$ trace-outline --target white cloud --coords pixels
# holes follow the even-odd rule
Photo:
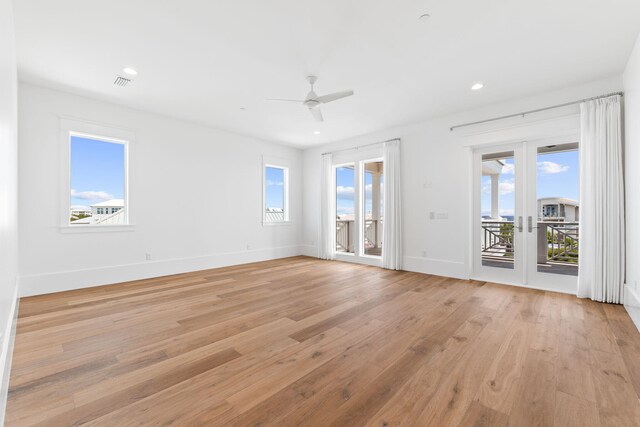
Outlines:
[[[338,216],[351,215],[355,214],[354,213],[354,208],[351,206],[338,206],[337,212],[338,210]]]
[[[267,180],[266,186],[282,186],[285,184],[281,181],[279,181]]]
[[[92,209],[88,206],[84,205],[71,205],[70,208],[72,210],[88,210]]]
[[[515,169],[515,165],[513,164],[504,164],[501,171],[502,174],[514,174]]]
[[[515,182],[513,178],[508,180],[500,181],[499,184],[499,195],[504,196],[513,193],[515,189]],[[486,194],[491,194],[491,184],[485,184],[482,188],[482,192]]]
[[[569,166],[559,164],[554,162],[548,161],[538,162],[538,167],[539,173],[547,175],[548,174],[555,174],[565,172],[569,169]]]
[[[354,197],[355,191],[354,187],[348,186],[349,187],[341,186],[336,186],[336,193],[337,197],[345,199],[353,199]],[[372,192],[372,184],[366,184],[365,189],[366,197],[370,199]],[[380,194],[382,198],[384,194],[384,188],[382,185],[380,188]]]
[[[513,180],[507,180],[509,181],[504,181],[499,183],[499,194],[501,195],[505,195],[513,193],[515,188],[515,184]]]
[[[102,191],[86,191],[78,192],[71,188],[71,197],[82,200],[97,201],[106,201],[111,200],[115,198],[112,194]]]
[[[353,198],[355,192],[354,187],[337,186],[336,189],[336,194],[339,198],[341,196],[344,198]]]

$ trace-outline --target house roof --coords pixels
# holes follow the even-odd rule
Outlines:
[[[124,200],[122,199],[112,199],[110,200],[90,205],[92,206],[90,207],[124,207]]]
[[[556,197],[548,197],[544,198],[539,198],[538,201],[543,203],[562,204],[572,206],[579,206],[579,201],[573,199]]]
[[[266,208],[265,211],[265,220],[268,222],[275,222],[284,221],[284,213],[283,209],[279,208]]]

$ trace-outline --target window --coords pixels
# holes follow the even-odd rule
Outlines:
[[[263,197],[264,201],[263,210],[263,223],[281,223],[289,221],[288,190],[289,167],[277,166],[265,164],[264,168],[263,191]]]
[[[336,218],[336,252],[355,254],[355,249],[354,241],[356,212],[355,205],[355,163],[351,163],[338,166],[335,169]]]
[[[126,141],[71,132],[69,136],[69,204],[69,226],[80,227],[114,225],[128,225],[127,198],[127,167],[128,145]]]

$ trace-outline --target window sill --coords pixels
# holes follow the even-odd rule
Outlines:
[[[135,224],[129,224],[127,225],[85,225],[87,226],[79,225],[74,226],[68,225],[60,226],[59,228],[60,232],[64,234],[87,233],[117,232],[130,232],[135,230]]]
[[[293,224],[293,222],[289,220],[290,221],[279,221],[269,222],[263,221],[262,224],[264,226],[289,226]]]

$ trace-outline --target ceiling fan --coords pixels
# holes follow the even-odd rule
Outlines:
[[[322,105],[337,100],[354,95],[354,91],[352,90],[337,92],[328,95],[318,96],[314,91],[314,85],[317,80],[317,76],[307,76],[307,80],[311,86],[311,89],[304,100],[278,99],[266,99],[269,101],[293,102],[302,104],[307,107],[315,119],[320,122],[324,121],[320,107]]]

